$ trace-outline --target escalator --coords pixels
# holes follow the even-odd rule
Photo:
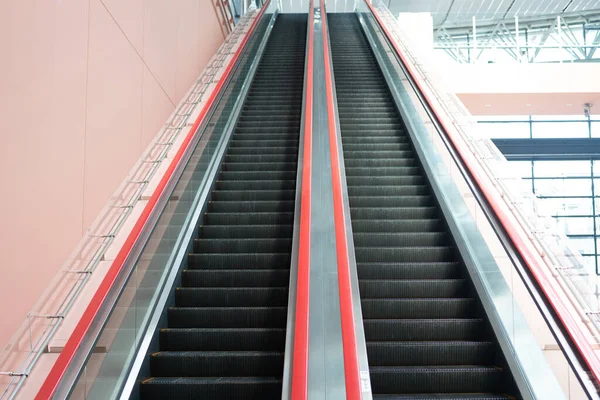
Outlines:
[[[159,351],[150,355],[149,367],[150,377],[141,379],[140,394],[141,399],[192,398],[221,399],[265,399],[281,397],[286,329],[289,271],[291,256],[298,147],[301,118],[307,15],[284,14],[277,18],[236,126],[208,204],[185,269],[181,273],[181,281],[174,294],[174,305],[167,310],[167,326],[159,331]]]
[[[515,383],[436,200],[384,78],[355,14],[329,14],[330,37],[345,166],[367,350],[373,394],[375,398],[396,399],[503,399],[519,397]]]

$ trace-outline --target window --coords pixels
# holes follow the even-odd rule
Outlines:
[[[563,122],[556,121],[552,122],[532,122],[532,138],[584,138],[589,137],[589,128],[587,122]]]
[[[529,138],[530,136],[529,122],[480,122],[479,124],[484,135],[491,138]]]
[[[538,197],[553,196],[553,197],[560,196],[567,194],[570,196],[591,196],[591,179],[582,179],[576,178],[574,179],[566,178],[546,179],[536,178],[534,183],[535,193]]]
[[[535,178],[542,177],[590,177],[591,173],[591,166],[590,161],[586,160],[580,161],[534,161],[534,174]]]

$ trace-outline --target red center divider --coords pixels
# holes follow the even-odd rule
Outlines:
[[[360,381],[355,328],[348,248],[346,233],[346,224],[344,209],[337,137],[336,116],[331,72],[330,53],[328,38],[327,17],[325,6],[325,0],[322,0],[322,25],[326,90],[328,117],[328,128],[330,147],[330,159],[332,171],[332,185],[335,229],[336,249],[342,335],[346,392],[346,399],[360,400],[362,396]]]
[[[253,22],[250,28],[207,101],[166,171],[142,212],[134,226],[87,307],[82,316],[42,385],[35,398],[37,400],[43,400],[52,398],[58,386],[99,311],[122,268],[134,245],[137,241],[141,233],[164,190],[201,124],[232,71],[235,64],[239,58],[256,26],[270,3],[271,0],[267,0]]]
[[[549,280],[544,271],[544,262],[532,242],[528,239],[527,235],[516,218],[509,209],[502,197],[474,156],[468,149],[467,145],[453,126],[446,124],[434,107],[434,103],[420,81],[416,78],[417,74],[407,60],[373,6],[370,2],[365,1],[382,29],[427,102],[462,159],[482,191],[532,273],[535,279],[549,301],[578,350],[580,355],[590,369],[597,383],[600,383],[600,360],[571,313],[553,282]],[[448,134],[453,131],[456,134]]]
[[[308,396],[308,347],[309,325],[310,275],[310,247],[311,213],[312,134],[313,116],[313,96],[314,24],[314,11],[313,0],[311,0],[309,5],[308,26],[308,47],[306,68],[305,99],[304,140],[301,191],[299,252],[298,260],[296,306],[292,370],[291,395],[292,400],[306,400]]]

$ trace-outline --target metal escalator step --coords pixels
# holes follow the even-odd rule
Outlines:
[[[244,306],[242,307],[172,307],[168,309],[168,319],[170,328],[281,328],[286,326],[287,307],[252,307]]]
[[[378,393],[401,394],[424,393],[496,393],[501,386],[504,376],[504,372],[501,368],[480,366],[432,367],[417,366],[419,367],[372,367],[370,371],[371,383],[374,391]]]
[[[285,347],[285,328],[222,328],[166,328],[160,330],[160,346],[162,351],[262,351],[277,351]]]
[[[286,269],[290,267],[291,255],[288,253],[242,253],[230,254],[208,253],[200,254],[188,254],[189,269],[237,269],[241,268],[248,269]]]
[[[389,136],[346,136],[342,138],[342,142],[344,146],[364,143],[373,144],[379,144],[383,143],[390,144],[408,144],[408,138],[404,136],[396,135]]]
[[[456,260],[457,256],[456,251],[453,246],[438,246],[418,247],[403,247],[397,248],[391,247],[355,247],[357,263],[366,262],[446,262]]]
[[[200,236],[207,239],[224,238],[277,238],[292,237],[293,229],[293,224],[289,223],[290,224],[247,224],[225,225],[201,225],[199,228],[199,232]]]
[[[346,167],[346,177],[355,176],[366,176],[370,177],[385,176],[413,176],[423,174],[420,168],[415,166],[405,167],[366,167],[363,166],[359,167]]]
[[[241,269],[209,270],[188,270],[182,270],[182,287],[270,287],[268,286],[282,287],[288,285],[289,281],[289,270],[283,269],[257,269],[253,270]]]
[[[360,279],[359,284],[361,298],[365,299],[384,298],[439,298],[466,297],[468,294],[468,287],[466,279],[432,279],[418,280],[414,279],[402,280],[392,280]]]
[[[168,399],[193,400],[201,398],[225,400],[236,400],[240,399],[261,400],[268,398],[274,399],[281,395],[282,385],[282,379],[274,377],[214,377],[210,378],[190,377],[159,377],[142,380],[140,391],[143,399],[157,400]]]
[[[384,394],[382,395],[374,395],[373,398],[377,400],[514,400],[514,397],[506,395],[500,394],[469,393],[446,394],[442,393],[433,393],[431,394],[427,394],[391,395]]]
[[[446,232],[434,232],[412,233],[395,233],[389,232],[391,233],[357,233],[354,237],[354,243],[356,247],[368,247],[372,246],[377,247],[402,247],[425,246],[440,246],[445,244],[448,242],[449,236]]]
[[[349,203],[351,208],[368,207],[378,206],[381,207],[425,207],[433,205],[433,198],[429,195],[419,195],[415,196],[349,196]]]
[[[412,196],[430,194],[430,188],[422,183],[421,185],[373,185],[351,186],[348,187],[348,192],[349,196],[379,196],[377,197],[386,196]],[[349,159],[345,161],[348,163]]]
[[[428,298],[424,299],[361,299],[363,317],[367,319],[403,319],[407,318],[414,319],[435,319],[474,318],[476,312],[474,299],[470,298],[447,298],[441,299]]]
[[[278,306],[285,306],[287,303],[288,291],[287,287],[268,287],[264,288],[256,287],[252,287],[248,288],[244,287],[218,287],[210,288],[188,287],[178,287],[175,292],[175,302],[177,307],[233,307],[250,306],[255,307]]]
[[[236,201],[240,202],[251,201],[293,201],[295,196],[295,190],[214,190],[212,193],[212,201]]]
[[[254,147],[247,146],[241,147],[230,147],[227,154],[236,155],[250,155],[259,153],[262,154],[272,154],[276,155],[283,154],[290,154],[297,155],[297,147],[290,145],[285,146],[263,147],[256,146]],[[252,128],[258,131],[264,128]]]
[[[355,233],[369,232],[378,233],[413,232],[439,232],[443,227],[442,221],[439,219],[432,219],[414,219],[392,220],[356,220],[352,221],[352,226]]]
[[[265,180],[269,181],[274,180],[291,180],[295,179],[296,175],[296,171],[292,170],[293,171],[222,171],[219,176],[219,181],[228,180],[238,181],[241,180]]]
[[[215,186],[217,190],[291,190],[295,189],[296,181],[294,178],[289,180],[217,180]]]
[[[225,154],[225,162],[242,163],[249,163],[272,162],[296,162],[297,154],[264,154],[261,153],[257,154],[251,154],[241,155]]]
[[[390,220],[413,219],[424,219],[437,218],[439,215],[439,210],[435,207],[383,207],[360,207],[351,209],[351,215],[352,219],[357,221],[362,220]]]
[[[346,178],[348,186],[357,186],[372,185],[387,186],[389,185],[394,186],[417,185],[423,185],[425,181],[425,177],[418,175],[420,176],[376,176],[378,177],[371,176],[365,177],[361,176],[359,177],[349,176]]]
[[[367,350],[369,363],[372,367],[387,366],[436,366],[483,365],[495,356],[495,347],[493,342],[469,341],[417,341],[384,341],[375,342],[367,341]]]
[[[485,334],[485,329],[484,320],[475,318],[473,319],[365,319],[364,324],[365,337],[369,341],[473,341],[482,339]]]
[[[386,263],[375,262],[371,263],[357,263],[357,270],[359,279],[450,279],[462,276],[463,271],[459,262],[433,262],[402,263],[398,262]]]
[[[292,244],[292,238],[244,238],[226,239],[222,238],[216,239],[201,238],[194,240],[194,253],[286,253]]]
[[[285,201],[270,201],[256,200],[254,201],[247,201],[243,202],[235,201],[210,201],[208,205],[208,211],[217,213],[230,212],[293,212],[294,210],[294,201],[289,200]]]
[[[237,225],[233,226],[227,225],[203,225],[199,227],[199,236],[205,238],[248,238],[252,237],[257,238],[273,238],[292,237],[293,231],[293,224],[277,224],[275,225]]]
[[[255,225],[293,224],[294,219],[294,215],[293,211],[285,212],[279,211],[277,212],[254,212],[250,213],[236,212],[210,212],[205,214],[204,219],[204,223],[208,225]]]
[[[150,368],[153,376],[170,377],[190,377],[194,376],[217,377],[260,376],[269,377],[282,375],[284,353],[280,352],[266,351],[208,351],[204,352],[192,351],[178,352],[162,351],[150,355]]]

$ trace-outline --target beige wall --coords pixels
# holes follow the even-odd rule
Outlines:
[[[0,346],[4,345],[96,216],[224,39],[212,2],[202,0],[0,0],[0,181],[2,185],[0,201],[0,303],[3,308]]]
[[[449,91],[456,93],[472,114],[479,115],[583,115],[583,104],[587,103],[596,104],[591,110],[596,116],[600,111],[600,82],[597,78],[600,73],[600,64],[596,63],[487,64],[470,64],[442,63],[437,73]]]

